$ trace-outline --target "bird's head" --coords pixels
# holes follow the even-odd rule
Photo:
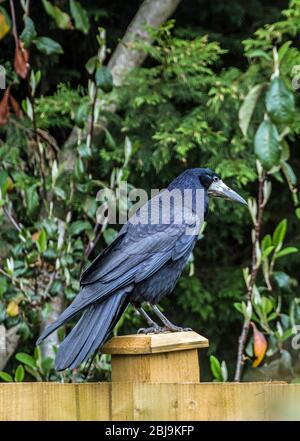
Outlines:
[[[247,203],[240,195],[230,188],[224,183],[219,175],[210,169],[206,168],[200,168],[198,169],[194,169],[199,178],[200,182],[207,192],[209,197],[216,197],[234,201],[243,204],[247,205]]]

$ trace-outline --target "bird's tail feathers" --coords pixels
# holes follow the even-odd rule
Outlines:
[[[101,348],[107,339],[110,332],[117,322],[129,303],[128,296],[124,290],[120,291],[100,303],[90,306],[84,313],[76,325],[60,345],[55,362],[55,369],[59,371],[69,368],[74,368],[87,359],[97,348]]]

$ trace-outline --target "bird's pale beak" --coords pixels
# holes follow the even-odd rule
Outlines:
[[[225,199],[230,200],[241,203],[242,204],[248,205],[246,201],[237,193],[233,190],[228,187],[222,180],[221,180],[214,182],[209,186],[208,191],[208,195],[214,197],[224,198]]]

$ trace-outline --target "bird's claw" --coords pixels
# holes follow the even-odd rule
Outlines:
[[[147,334],[154,333],[156,334],[166,332],[166,329],[164,327],[156,326],[152,326],[148,328],[142,328],[138,329],[137,333],[140,334]]]
[[[190,328],[184,328],[179,326],[173,325],[169,327],[165,327],[165,330],[169,332],[188,332],[193,330]]]

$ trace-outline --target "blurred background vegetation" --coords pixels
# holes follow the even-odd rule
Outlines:
[[[209,167],[217,171],[228,184],[249,200],[249,209],[220,201],[212,201],[207,223],[199,238],[199,243],[174,293],[160,304],[172,321],[195,330],[209,338],[210,346],[203,368],[204,380],[225,381],[240,378],[247,380],[277,379],[300,381],[299,349],[291,344],[300,320],[299,266],[300,214],[297,180],[300,169],[299,137],[300,127],[299,109],[300,65],[299,39],[300,23],[300,1],[259,0],[237,1],[182,0],[174,10],[162,11],[171,2],[99,0],[22,1],[2,0],[0,4],[0,63],[6,70],[6,88],[0,92],[0,343],[0,377],[2,381],[88,381],[109,378],[109,357],[98,355],[89,366],[59,375],[52,369],[54,352],[67,329],[62,329],[39,349],[34,346],[40,331],[77,295],[81,269],[115,238],[117,227],[97,225],[97,191],[105,186],[118,191],[120,181],[126,180],[131,186],[145,189],[162,188],[187,167]],[[143,323],[130,307],[114,332],[134,333]],[[139,16],[145,4],[150,17],[158,8],[165,19],[148,27]],[[137,35],[130,39],[127,29],[132,21],[139,26]],[[243,372],[237,373],[236,364],[246,366]],[[121,208],[125,195],[117,192]],[[239,337],[244,328],[237,361]]]

